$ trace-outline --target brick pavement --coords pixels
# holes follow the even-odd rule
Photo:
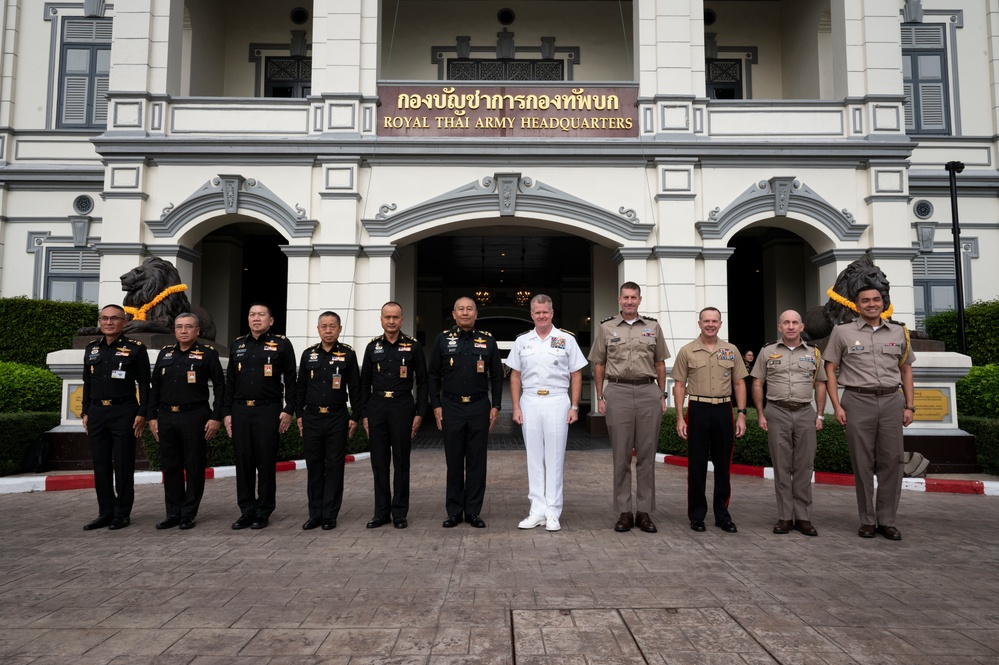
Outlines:
[[[707,534],[690,532],[685,515],[685,470],[667,465],[657,466],[659,534],[613,532],[609,450],[570,451],[566,463],[566,503],[561,532],[521,531],[515,525],[526,513],[526,466],[522,452],[492,450],[484,515],[489,528],[442,530],[444,459],[441,450],[418,450],[413,454],[413,494],[409,530],[364,528],[372,512],[371,475],[366,461],[347,466],[344,506],[335,531],[301,531],[305,510],[305,472],[278,473],[278,507],[267,530],[234,532],[228,527],[236,516],[234,478],[210,480],[195,530],[158,532],[152,527],[163,515],[162,486],[139,486],[130,529],[84,533],[82,525],[97,515],[93,490],[2,495],[0,510],[0,663],[118,664],[449,663],[573,664],[578,663],[747,663],[955,665],[959,663],[999,664],[999,499],[980,496],[904,493],[899,518],[903,542],[858,539],[853,488],[816,485],[813,518],[821,536],[772,535],[775,517],[772,481],[734,476],[731,509],[740,533],[729,535],[710,525]]]

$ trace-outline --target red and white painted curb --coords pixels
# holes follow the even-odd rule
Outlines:
[[[962,480],[957,479],[903,478],[902,489],[912,491],[999,496],[999,481]],[[854,478],[852,474],[813,472],[813,483],[854,487]],[[761,467],[738,464],[731,464],[730,469],[732,474],[764,478],[770,480],[774,480],[774,471],[772,467]],[[688,462],[686,457],[657,453],[655,461],[671,465],[687,467]],[[708,466],[709,471],[713,471],[713,464],[709,461]]]
[[[44,476],[21,476],[0,478],[0,494],[52,491],[94,488],[94,478],[91,472],[81,474],[67,474]],[[144,471],[134,473],[134,481],[135,485],[146,484],[162,484],[162,472]],[[234,465],[223,467],[210,467],[206,469],[205,479],[232,477],[236,475]],[[306,470],[306,462],[302,460],[277,462],[276,472]],[[346,455],[345,462],[349,463],[369,459],[371,454],[366,452],[353,455]]]

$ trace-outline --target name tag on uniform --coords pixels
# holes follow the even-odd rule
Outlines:
[[[111,370],[111,378],[116,379],[126,379],[126,374],[125,370],[119,370]]]
[[[189,370],[187,373],[187,383],[193,384],[197,382],[197,373],[193,370]]]
[[[478,360],[476,364],[476,369],[477,373],[484,373],[485,371],[485,365],[484,360]]]
[[[404,379],[408,377],[408,370],[407,366],[403,365],[401,365],[399,369],[399,377]]]
[[[332,389],[340,389],[341,385],[342,377],[338,374],[334,374],[332,378]]]
[[[270,364],[265,364],[264,367],[264,372],[263,372],[265,377],[272,377],[273,375],[273,366]]]

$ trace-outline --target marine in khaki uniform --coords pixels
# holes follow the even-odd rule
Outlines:
[[[759,414],[759,426],[768,433],[768,442],[774,470],[778,520],[773,529],[775,534],[785,534],[794,529],[808,536],[818,536],[817,531],[810,521],[810,508],[812,500],[812,477],[816,447],[816,431],[823,427],[822,413],[826,400],[825,373],[819,350],[801,339],[804,326],[798,311],[788,310],[781,314],[778,321],[779,340],[762,348],[751,373],[753,380],[753,399]],[[763,407],[765,381],[767,406]],[[816,402],[812,406],[813,393]]]
[[[597,392],[599,414],[605,415],[612,446],[614,485],[614,511],[620,514],[614,530],[624,533],[637,525],[642,531],[654,533],[657,529],[650,516],[655,507],[655,458],[662,415],[667,407],[665,360],[670,357],[661,328],[655,319],[637,314],[642,299],[640,288],[635,282],[627,282],[621,286],[618,298],[620,313],[601,322],[588,358],[594,365],[594,381]],[[636,514],[632,515],[632,493],[631,470],[633,448],[635,452],[636,498]]]
[[[847,442],[853,467],[860,523],[858,536],[871,539],[878,533],[891,540],[902,540],[895,523],[904,471],[903,452],[903,428],[911,424],[915,410],[912,363],[916,358],[911,351],[906,328],[882,318],[887,295],[872,287],[851,295],[860,317],[854,321],[835,326],[825,349],[825,368],[827,376],[827,392],[838,422],[846,427]],[[837,392],[840,383],[845,388],[841,401]],[[875,475],[877,479],[877,496],[875,501]]]
[[[714,466],[713,510],[716,526],[729,533],[738,532],[728,510],[730,495],[730,464],[734,445],[731,395],[735,395],[738,416],[734,424],[734,437],[741,437],[746,431],[746,388],[744,380],[748,374],[739,349],[717,336],[722,322],[719,309],[708,307],[699,312],[698,325],[702,334],[680,349],[670,374],[675,381],[673,389],[677,412],[677,434],[688,442],[688,514],[692,531],[705,532],[704,520],[708,511],[705,490],[709,450]],[[689,399],[687,414],[683,417],[682,410],[685,397]]]

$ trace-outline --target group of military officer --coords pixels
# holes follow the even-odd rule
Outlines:
[[[319,315],[319,342],[302,353],[297,374],[291,342],[269,331],[274,322],[268,305],[253,303],[248,314],[250,333],[233,341],[225,377],[215,348],[198,342],[198,317],[188,313],[175,318],[175,344],[162,349],[151,375],[144,345],[123,335],[125,312],[114,304],[101,309],[99,337],[85,351],[83,422],[92,449],[99,516],[83,528],[126,528],[132,504],[135,440],[147,423],[161,445],[167,516],[155,528],[192,528],[204,490],[205,445],[223,421],[234,446],[240,515],[231,528],[264,529],[274,508],[277,441],[296,415],[307,466],[308,519],[301,528],[333,530],[341,506],[347,441],[361,420],[370,442],[376,508],[367,528],[408,526],[410,449],[429,402],[443,436],[447,466],[444,529],[465,522],[482,529],[487,439],[501,407],[504,372],[495,338],[477,328],[475,300],[463,296],[454,305],[455,326],[437,335],[426,363],[420,342],[402,333],[403,307],[390,301],[381,308],[382,334],[367,343],[360,366],[353,348],[340,342],[341,318],[330,310]],[[804,327],[797,311],[783,311],[777,323],[780,339],[762,348],[752,372],[752,395],[773,458],[778,519],[773,533],[818,535],[809,515],[816,440],[827,395],[845,432],[855,476],[861,537],[902,538],[895,524],[903,473],[902,428],[913,420],[912,355],[906,330],[883,315],[886,293],[863,287],[852,296],[858,319],[834,328],[824,355],[801,337]],[[658,531],[650,515],[655,509],[655,459],[662,416],[668,405],[665,362],[670,356],[660,324],[638,312],[643,297],[638,284],[626,281],[618,292],[619,313],[600,322],[591,350],[598,412],[605,417],[612,445],[615,531]],[[681,348],[672,366],[678,435],[688,443],[688,516],[692,530],[703,533],[707,516],[706,479],[709,457],[715,466],[712,508],[715,525],[729,534],[738,530],[728,510],[733,442],[746,432],[747,372],[739,348],[718,336],[722,323],[719,310],[708,306],[698,313],[699,336]],[[527,451],[530,512],[518,527],[561,530],[562,472],[568,425],[577,420],[585,359],[571,333],[553,328],[552,298],[539,293],[529,303],[535,327],[517,338],[509,358],[514,421],[522,426]],[[214,405],[209,408],[209,381],[214,389]],[[632,458],[636,489],[632,502]]]

